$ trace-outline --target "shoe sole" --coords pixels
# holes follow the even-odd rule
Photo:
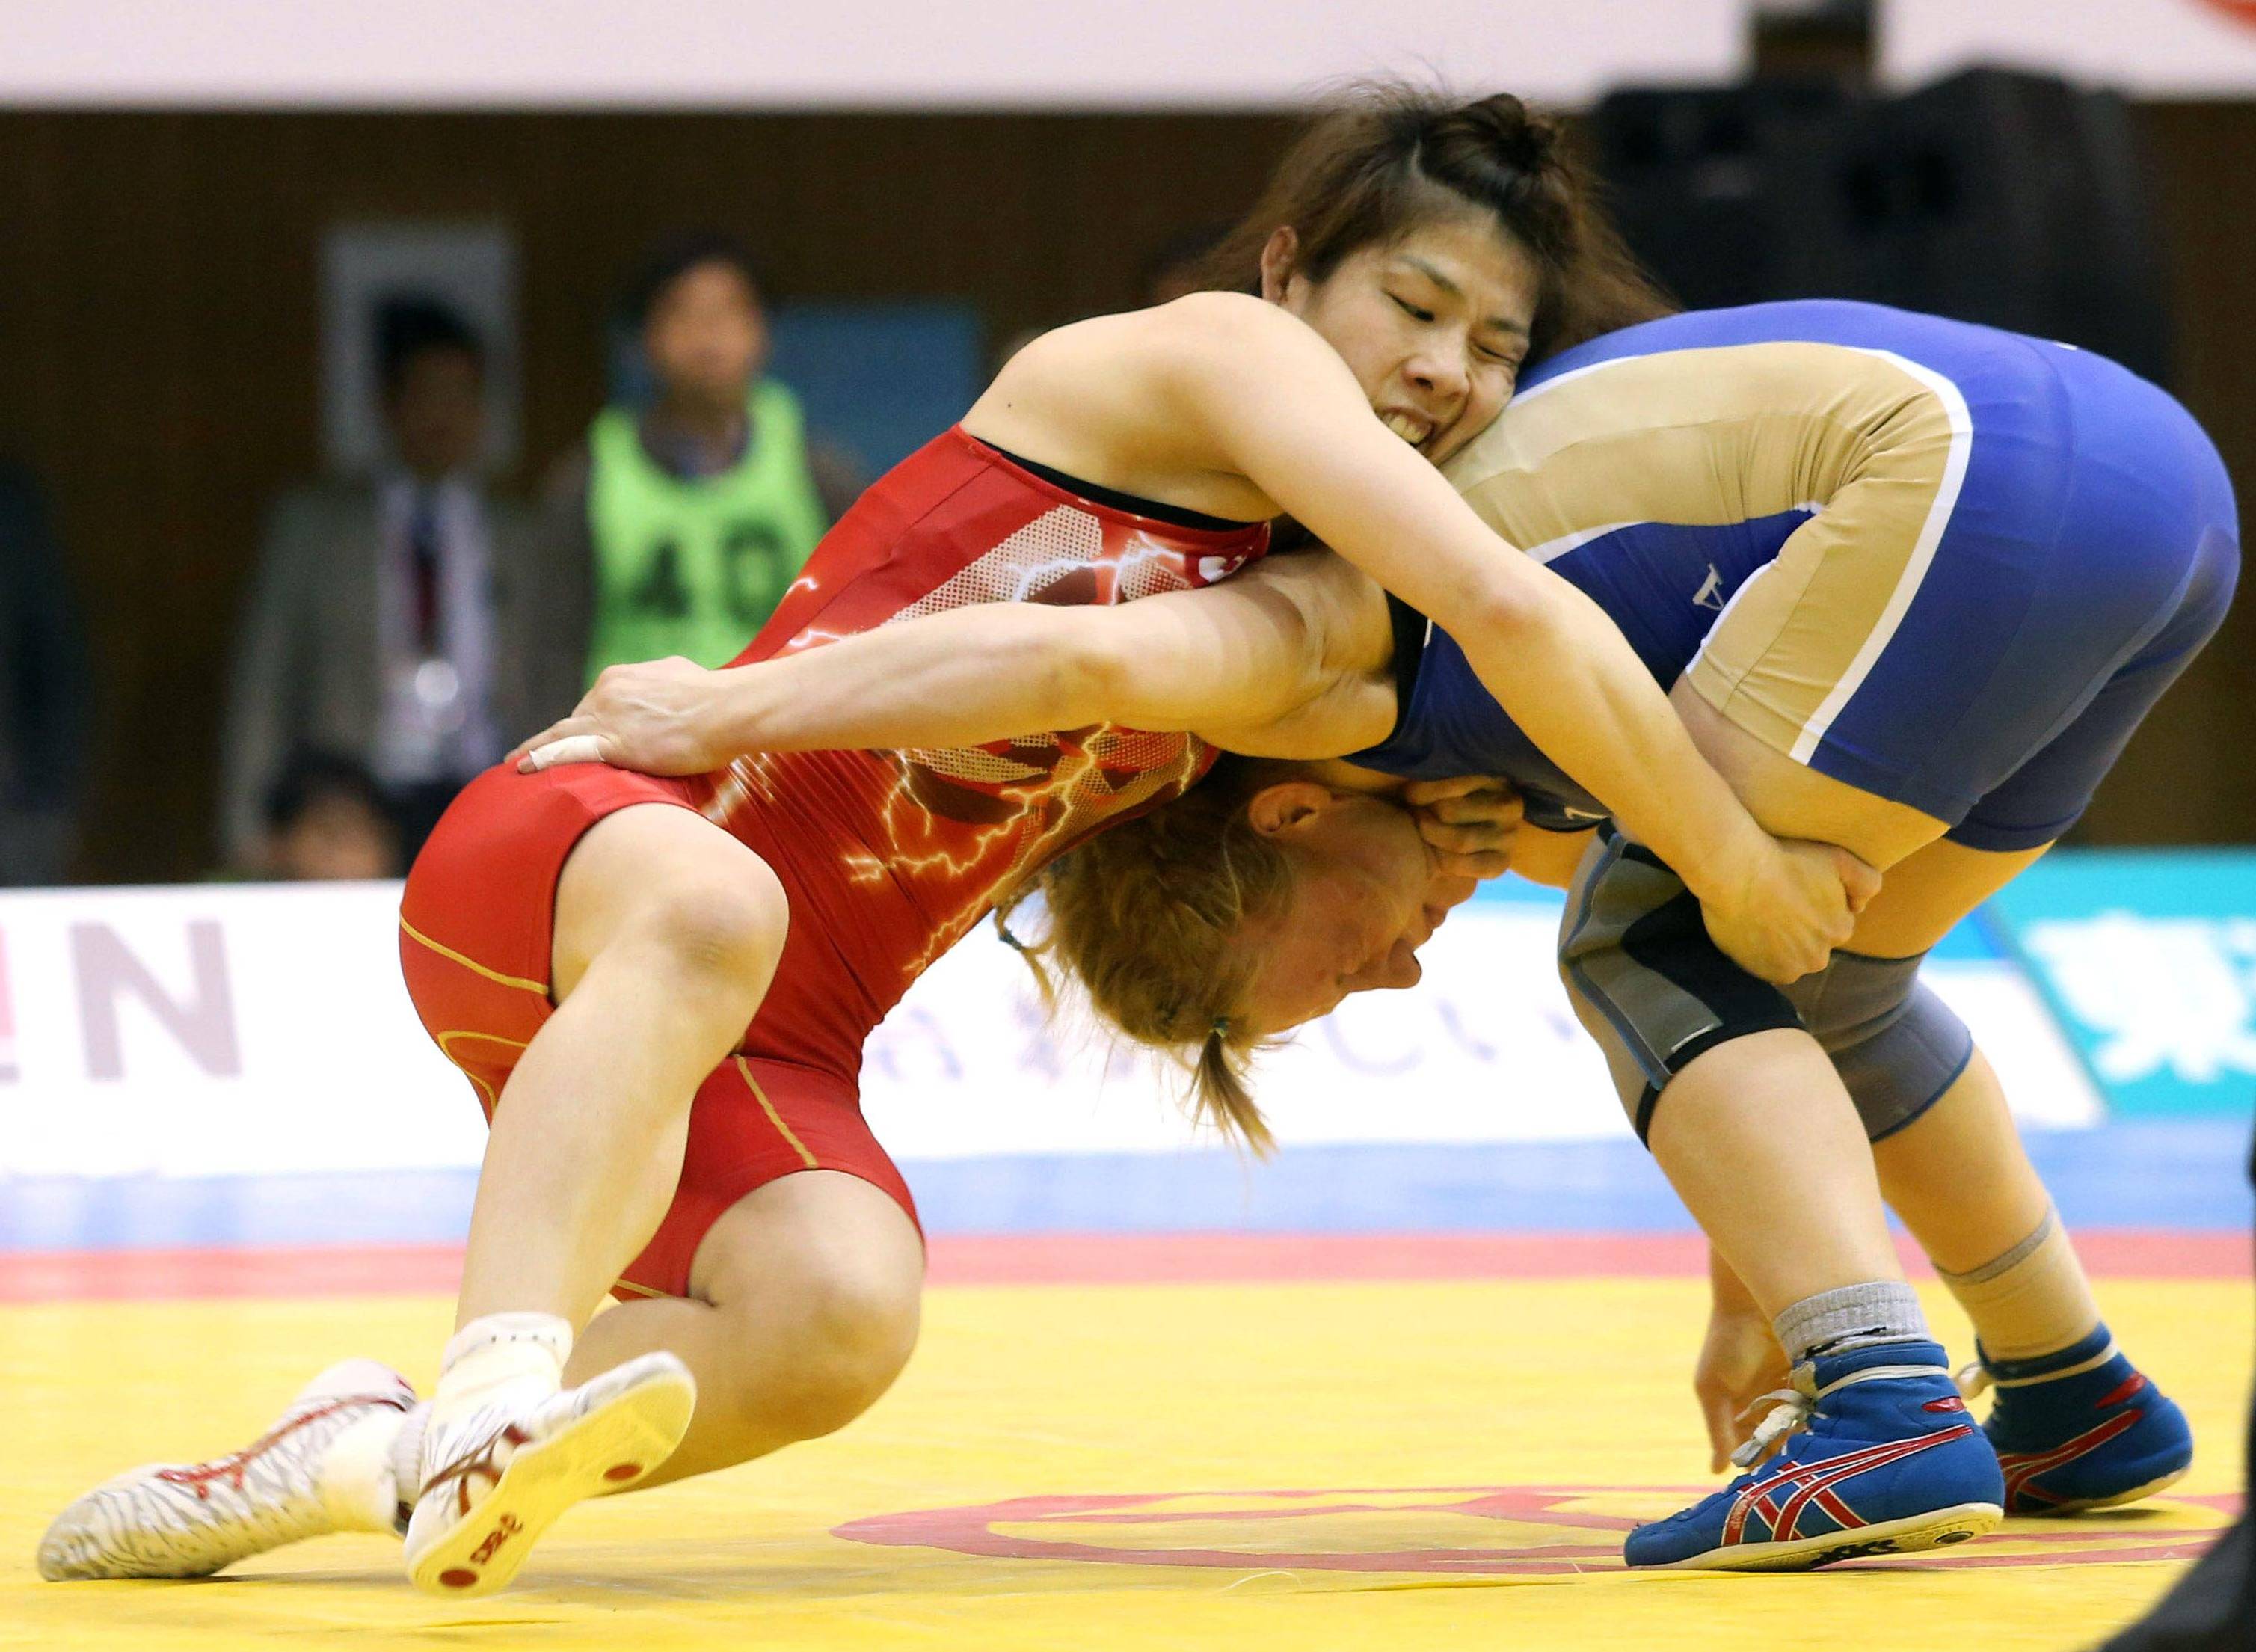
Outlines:
[[[2017,1508],[2013,1511],[2017,1516],[2043,1518],[2114,1508],[2145,1500],[2170,1487],[2186,1477],[2192,1465],[2189,1463],[2143,1485],[2108,1497]]]
[[[1770,1571],[1807,1571],[1843,1561],[1874,1556],[1913,1553],[1963,1543],[1996,1530],[2004,1521],[2003,1509],[1995,1504],[1970,1503],[1841,1532],[1798,1540],[1729,1545],[1678,1561],[1634,1568],[1640,1571],[1694,1570]]]
[[[696,1386],[685,1367],[671,1354],[644,1355],[610,1374],[622,1380],[620,1391],[547,1437],[521,1449],[504,1465],[496,1486],[463,1516],[406,1557],[409,1578],[419,1590],[450,1598],[471,1598],[497,1592],[512,1579],[534,1543],[568,1507],[602,1493],[620,1491],[641,1480],[669,1457],[686,1432],[694,1408]]]

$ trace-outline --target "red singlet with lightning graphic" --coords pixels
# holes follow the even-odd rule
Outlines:
[[[753,1189],[800,1168],[842,1169],[883,1187],[914,1216],[906,1185],[861,1119],[857,1091],[863,1041],[917,977],[1024,877],[1102,825],[1180,794],[1213,760],[1196,738],[1106,725],[955,751],[756,753],[715,774],[669,780],[589,765],[524,775],[499,767],[475,780],[442,821],[410,873],[402,905],[402,964],[419,1013],[441,1048],[471,1077],[490,1113],[521,1051],[549,1013],[551,913],[563,860],[589,825],[619,808],[655,802],[694,809],[760,854],[781,880],[791,904],[790,935],[773,985],[737,1051],[698,1091],[680,1190],[656,1240],[619,1282],[628,1293],[684,1295],[696,1242],[727,1208]],[[894,468],[828,534],[772,620],[736,663],[772,658],[905,618],[978,602],[1107,604],[1216,582],[1266,551],[1267,525],[1229,524],[1113,495],[1033,469],[953,429]]]

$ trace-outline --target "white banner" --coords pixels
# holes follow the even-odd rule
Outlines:
[[[0,32],[0,102],[86,105],[814,109],[1251,109],[1296,104],[1327,81],[1382,73],[1435,76],[1477,92],[1503,88],[1540,101],[1580,105],[1617,81],[1734,78],[1746,65],[1746,0],[1328,0],[1321,5],[1273,0],[991,0],[975,8],[911,0],[832,0],[821,4],[748,4],[737,0],[71,0],[71,4],[12,4]]]
[[[2079,0],[2065,6],[2057,0],[1884,0],[1881,11],[1880,68],[1885,80],[1899,88],[1919,84],[1977,64],[2045,71],[2147,96],[2185,97],[2244,95],[2256,86],[2256,0]]]
[[[256,1175],[475,1166],[483,1130],[469,1084],[430,1046],[406,998],[397,967],[396,885],[324,885],[0,893],[0,1174],[73,1176]],[[1623,1136],[1627,1128],[1596,1050],[1571,1018],[1551,961],[1556,909],[1549,901],[1487,899],[1456,912],[1427,950],[1428,979],[1414,992],[1362,995],[1266,1062],[1259,1089],[1283,1143],[1494,1142]],[[878,1138],[904,1161],[1006,1154],[1160,1151],[1195,1140],[1172,1099],[1174,1079],[1045,1023],[1017,957],[983,931],[934,969],[870,1041],[865,1104]],[[2001,962],[1930,965],[1930,977],[1969,1020],[2032,1123],[2092,1123],[2100,1105],[2027,980]]]

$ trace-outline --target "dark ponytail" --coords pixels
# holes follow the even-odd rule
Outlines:
[[[1260,291],[1260,254],[1278,228],[1291,227],[1299,237],[1297,272],[1317,282],[1328,278],[1347,256],[1368,245],[1390,244],[1424,222],[1470,207],[1488,214],[1535,259],[1540,279],[1530,362],[1605,332],[1669,313],[1671,304],[1639,267],[1597,205],[1596,180],[1569,150],[1560,125],[1507,93],[1457,104],[1428,89],[1392,83],[1361,85],[1314,120],[1283,158],[1257,206],[1202,262],[1202,286],[1221,290]]]

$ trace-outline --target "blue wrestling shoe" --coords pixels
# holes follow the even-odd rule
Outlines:
[[[2182,1478],[2191,1466],[2192,1435],[2182,1411],[2120,1353],[2104,1324],[2084,1340],[2052,1355],[2016,1361],[1992,1360],[1987,1355],[1960,1376],[1968,1399],[1992,1387],[1997,1394],[1983,1429],[1999,1454],[2006,1485],[2005,1508],[2013,1514],[2055,1514],[2125,1505],[2157,1493]]]
[[[1893,1343],[1818,1356],[1795,1368],[1794,1384],[1734,1460],[1755,1467],[1689,1509],[1632,1530],[1625,1544],[1625,1560],[1632,1568],[1797,1571],[1866,1556],[1913,1552],[1967,1541],[1996,1528],[2003,1521],[2004,1485],[1994,1451],[1970,1420],[1938,1344],[1918,1341]],[[1787,1445],[1766,1463],[1762,1458],[1782,1438]]]

